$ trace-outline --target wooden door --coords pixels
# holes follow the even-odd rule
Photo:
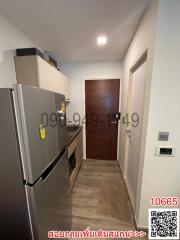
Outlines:
[[[116,79],[112,80],[85,80],[85,96],[86,118],[86,155],[87,159],[113,160],[117,160],[117,150],[118,128],[118,121],[115,117],[115,113],[119,113],[119,99],[120,79]]]

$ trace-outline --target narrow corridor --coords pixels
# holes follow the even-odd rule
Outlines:
[[[72,193],[72,230],[83,230],[89,227],[94,230],[102,229],[107,230],[115,230],[124,231],[131,230],[129,231],[135,230],[132,211],[126,187],[117,162],[112,161],[92,160],[84,160]]]

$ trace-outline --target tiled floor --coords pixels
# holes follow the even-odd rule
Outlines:
[[[121,231],[128,230],[135,230],[131,206],[129,200],[125,184],[123,179],[120,173],[119,167],[117,162],[113,161],[91,160],[84,160],[76,181],[72,194],[72,230],[83,230],[89,227],[94,230],[100,229],[109,230],[117,230]],[[138,238],[141,239],[147,239],[145,238]]]

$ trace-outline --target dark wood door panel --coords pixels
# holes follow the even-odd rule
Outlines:
[[[85,81],[85,91],[86,113],[86,154],[87,158],[92,159],[117,160],[117,144],[118,128],[118,124],[110,123],[115,121],[114,117],[114,113],[119,112],[119,94],[120,82],[119,78],[114,80],[89,80]]]
[[[108,147],[111,145],[109,142],[111,138],[111,137],[106,136],[102,136],[98,135],[96,138],[92,137],[87,138],[87,143],[88,143],[92,145],[101,144],[102,147],[102,145],[105,146],[105,144],[107,148]]]
[[[111,107],[112,101],[111,97],[101,97],[97,96],[99,97],[94,96],[92,100],[87,100],[86,105],[86,106],[88,109],[88,110],[92,109],[93,111],[97,110],[100,111],[104,111],[109,112]],[[89,97],[90,99],[90,96]]]

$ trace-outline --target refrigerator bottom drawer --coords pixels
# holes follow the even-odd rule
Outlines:
[[[30,214],[32,219],[32,225],[34,237],[35,240],[44,240],[48,239],[48,231],[55,230],[55,231],[66,230],[70,230],[71,226],[71,203],[69,189],[69,181],[68,164],[67,153],[65,153],[47,177],[43,181],[41,177],[38,182],[32,187],[28,187],[27,191],[29,196]]]

